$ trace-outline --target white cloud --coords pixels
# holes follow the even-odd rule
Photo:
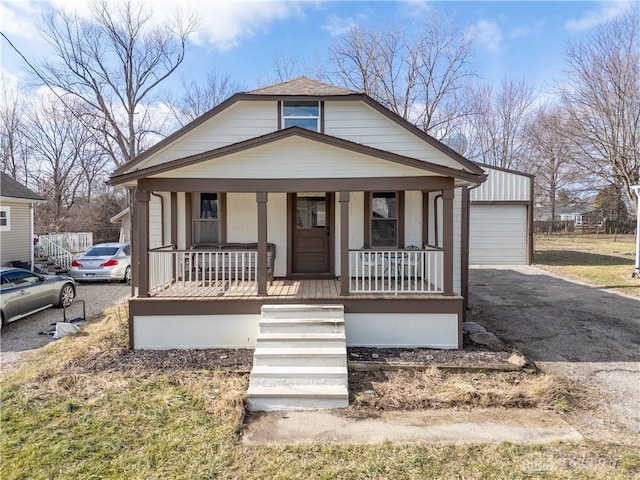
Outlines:
[[[340,17],[336,15],[331,15],[327,23],[322,26],[322,30],[328,32],[331,36],[336,37],[342,36],[347,33],[353,28],[358,25],[358,22],[351,18],[346,18]]]
[[[487,51],[494,53],[501,51],[503,47],[502,42],[502,34],[497,24],[486,20],[481,20],[470,26],[469,33],[476,42],[485,47]]]
[[[31,41],[35,41],[39,39],[37,24],[41,12],[37,4],[24,0],[2,0],[0,3],[0,17],[2,20],[2,31],[9,39],[22,38]]]
[[[615,1],[609,1],[599,2],[599,9],[595,10],[587,10],[579,19],[572,19],[566,22],[565,26],[569,31],[576,32],[587,30],[624,14],[631,9],[633,2],[626,0],[617,0]]]
[[[153,15],[152,22],[156,24],[172,20],[178,11],[184,14],[193,14],[199,23],[198,28],[191,40],[198,44],[210,44],[222,51],[228,50],[236,46],[244,39],[249,38],[268,28],[274,23],[303,13],[303,4],[315,5],[311,2],[279,0],[275,1],[219,0],[213,1],[191,0],[171,0],[153,1],[147,0],[146,4]],[[2,30],[10,37],[20,37],[30,40],[38,39],[37,23],[40,19],[43,10],[50,7],[76,13],[81,17],[88,18],[92,15],[88,0],[56,0],[40,1],[18,0],[0,0],[0,16],[3,20]],[[115,4],[118,0],[110,0]]]
[[[532,24],[526,25],[516,26],[510,30],[509,35],[512,38],[520,38],[540,33],[545,23],[543,20],[538,20]]]

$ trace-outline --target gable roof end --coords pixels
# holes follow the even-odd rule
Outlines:
[[[107,184],[116,185],[162,173],[192,165],[205,161],[236,153],[267,144],[292,136],[297,136],[354,152],[412,167],[442,175],[457,178],[472,183],[481,184],[486,178],[483,173],[479,175],[389,152],[328,135],[294,126],[237,143],[168,162],[112,177]]]
[[[4,197],[24,199],[39,201],[44,201],[45,198],[21,184],[4,172],[0,172],[0,196]]]

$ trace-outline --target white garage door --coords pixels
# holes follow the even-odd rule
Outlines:
[[[515,265],[527,263],[527,211],[525,205],[475,205],[471,203],[470,208],[469,251],[469,264],[474,265]]]

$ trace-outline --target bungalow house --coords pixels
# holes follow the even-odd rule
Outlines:
[[[237,347],[255,348],[254,370],[260,368],[258,345],[281,346],[285,356],[292,356],[291,342],[308,342],[309,336],[287,322],[295,318],[303,324],[326,323],[322,341],[344,330],[348,346],[461,348],[463,319],[468,281],[469,190],[486,180],[482,169],[366,95],[304,78],[297,79],[235,95],[114,171],[109,184],[132,188],[136,194],[132,207],[133,283],[129,309],[130,348],[152,349]],[[305,368],[308,351],[302,348],[286,368]],[[289,328],[289,343],[283,341],[282,327]],[[251,389],[261,384],[252,371]],[[331,346],[325,358],[338,353]],[[316,373],[304,372],[304,382]],[[346,368],[345,357],[337,361]]]
[[[4,266],[15,265],[22,265],[32,268],[34,257],[34,209],[37,204],[43,202],[44,198],[18,182],[6,173],[0,171],[0,265]]]

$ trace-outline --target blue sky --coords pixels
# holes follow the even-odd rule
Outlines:
[[[347,27],[357,24],[364,26],[421,25],[433,9],[443,18],[455,18],[461,29],[469,29],[475,40],[473,67],[478,74],[490,81],[525,76],[544,90],[562,78],[563,53],[568,41],[575,41],[590,33],[601,22],[623,14],[633,5],[627,1],[588,2],[532,1],[527,2],[443,1],[284,1],[280,2],[258,1],[157,0],[150,3],[157,19],[167,18],[176,8],[191,8],[201,20],[200,30],[190,43],[187,58],[179,75],[190,78],[204,77],[205,73],[213,68],[244,84],[248,89],[255,88],[273,76],[272,60],[275,55],[296,58],[301,67],[327,64],[329,47]],[[47,51],[38,36],[37,21],[45,8],[76,8],[80,14],[86,14],[87,10],[84,0],[54,0],[48,1],[0,0],[0,29],[31,61]],[[1,45],[1,69],[5,82],[18,78],[20,61],[3,39]]]

